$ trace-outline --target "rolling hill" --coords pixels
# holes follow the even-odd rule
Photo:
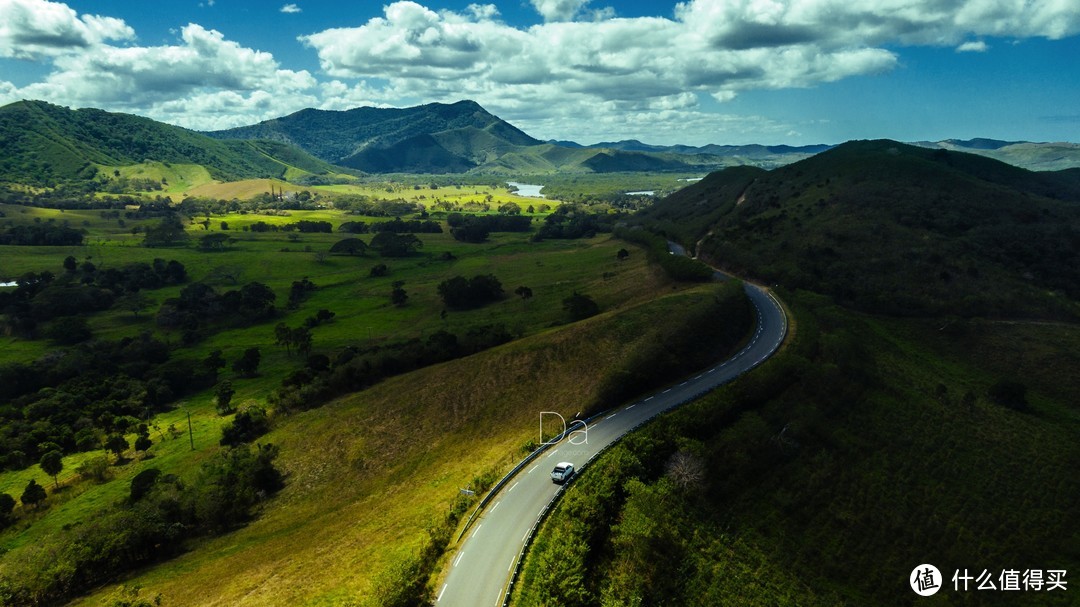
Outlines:
[[[601,146],[584,147],[541,142],[487,111],[475,102],[466,100],[451,104],[435,103],[402,109],[364,107],[343,111],[305,109],[290,115],[249,126],[207,133],[215,138],[272,140],[295,145],[324,161],[372,173],[461,173],[515,173],[669,171],[711,170],[739,162],[706,153],[690,154],[659,150],[640,150]]]
[[[0,139],[3,153],[0,157],[0,180],[43,185],[71,179],[91,178],[103,167],[121,167],[141,164],[148,161],[203,166],[213,178],[224,181],[247,178],[283,177],[286,173],[333,173],[341,170],[292,146],[276,141],[217,140],[195,132],[142,117],[93,109],[74,110],[39,101],[20,101],[0,108]]]
[[[1045,318],[1076,318],[1080,313],[1075,301],[1080,295],[1080,170],[1036,173],[976,155],[921,148],[886,140],[849,142],[811,158],[771,171],[747,167],[723,170],[667,198],[640,217],[687,244],[698,243],[698,254],[729,270],[796,288],[812,288],[860,310],[904,315],[951,314],[962,316],[1018,315]]]

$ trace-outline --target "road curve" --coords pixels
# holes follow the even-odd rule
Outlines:
[[[490,500],[482,516],[474,521],[457,551],[449,562],[449,571],[444,582],[437,590],[437,607],[497,607],[504,604],[518,560],[538,521],[558,496],[562,487],[551,482],[549,473],[557,462],[570,461],[580,468],[607,447],[638,426],[659,414],[698,397],[754,368],[777,351],[787,332],[786,315],[774,297],[758,287],[746,283],[745,289],[756,310],[757,324],[751,341],[733,357],[686,380],[592,419],[587,425],[587,434],[573,433],[537,457],[506,483]]]

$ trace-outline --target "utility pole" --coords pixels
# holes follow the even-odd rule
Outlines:
[[[189,427],[189,437],[191,449],[193,451],[195,450],[193,438],[192,424],[191,419],[190,412],[187,412],[187,419]]]

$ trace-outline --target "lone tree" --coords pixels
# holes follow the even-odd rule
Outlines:
[[[55,487],[59,489],[58,480],[58,475],[63,469],[62,453],[57,450],[52,450],[42,455],[39,463],[42,470],[47,474],[54,478]]]
[[[523,306],[530,299],[532,298],[533,294],[532,289],[527,286],[520,286],[515,289],[514,293],[520,297],[523,302]]]
[[[38,504],[46,499],[46,492],[44,488],[37,484],[36,480],[31,479],[24,490],[20,498],[20,500],[24,506],[33,506],[36,508]]]
[[[148,432],[144,431],[138,435],[134,443],[134,449],[138,452],[146,452],[153,444]]]
[[[245,351],[241,358],[235,361],[232,366],[233,370],[242,377],[254,377],[257,373],[257,371],[261,358],[260,350],[256,347],[245,349]]]
[[[363,255],[369,247],[363,240],[356,238],[346,238],[335,243],[328,251],[332,254]]]
[[[215,393],[215,401],[216,409],[220,415],[225,415],[233,412],[234,409],[231,404],[232,398],[235,393],[231,381],[227,380],[223,380],[217,385]]]
[[[623,261],[627,259],[630,254],[624,247],[617,252],[617,258],[619,261]]]
[[[566,310],[573,321],[581,320],[590,317],[599,313],[599,307],[591,297],[575,292],[571,296],[563,300],[563,308]]]
[[[117,433],[109,436],[106,440],[104,447],[107,451],[111,452],[116,455],[118,463],[122,458],[122,455],[130,446],[127,440],[123,435]]]

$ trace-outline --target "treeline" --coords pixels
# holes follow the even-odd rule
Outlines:
[[[363,347],[350,347],[341,351],[332,361],[324,355],[309,356],[305,366],[283,379],[282,385],[269,400],[281,412],[306,410],[320,406],[335,397],[364,389],[386,378],[438,363],[472,354],[511,341],[514,336],[502,323],[471,327],[462,337],[441,329],[425,339],[415,338],[398,343]]]
[[[148,306],[150,302],[138,292],[183,283],[188,278],[184,267],[179,261],[156,258],[151,264],[138,262],[115,268],[99,269],[88,259],[80,263],[72,256],[68,256],[63,262],[63,272],[58,274],[48,271],[27,273],[17,279],[15,291],[0,291],[0,311],[4,316],[3,330],[6,335],[30,339],[39,337],[41,323],[62,317],[109,309],[117,303],[137,313]]]
[[[599,233],[610,233],[621,216],[615,213],[605,214],[599,214],[592,212],[585,206],[573,204],[562,204],[552,213],[545,218],[544,223],[533,237],[535,240],[550,239],[567,239],[590,238]]]
[[[43,246],[82,246],[86,231],[52,223],[47,222],[42,224],[33,224],[21,225],[5,228],[0,228],[0,245]]]
[[[664,333],[648,336],[627,360],[622,361],[618,368],[602,380],[593,410],[602,410],[619,404],[633,397],[670,382],[672,378],[683,376],[733,354],[740,343],[753,327],[754,317],[753,309],[740,281],[728,281],[719,286],[710,298],[688,307],[680,313],[681,323]]]
[[[646,251],[649,260],[659,264],[668,276],[674,280],[687,281],[706,281],[712,279],[714,272],[710,267],[701,262],[682,255],[669,254],[667,241],[662,237],[652,233],[642,228],[620,228],[615,231],[616,237],[642,246]]]
[[[101,516],[65,527],[22,552],[20,560],[7,563],[0,581],[0,604],[16,607],[35,607],[60,603],[133,569],[166,559],[183,551],[190,540],[231,530],[251,519],[258,504],[284,487],[282,475],[272,464],[279,451],[272,444],[253,447],[246,446],[223,450],[201,466],[192,479],[183,479],[148,467],[133,478],[128,498],[113,510]]]
[[[438,222],[430,220],[404,220],[396,217],[390,221],[368,223],[361,221],[350,221],[342,223],[337,230],[341,232],[360,234],[388,232],[399,233],[443,233],[442,227]]]
[[[532,222],[530,217],[517,215],[465,215],[458,213],[450,213],[447,217],[447,222],[455,239],[464,242],[477,243],[485,241],[491,232],[525,232],[530,230]]]
[[[261,221],[255,222],[244,228],[245,231],[260,232],[287,232],[298,231],[302,233],[332,233],[333,227],[331,223],[326,221],[315,221],[301,220],[287,224],[272,224]]]
[[[277,296],[272,289],[264,284],[252,281],[235,290],[229,290],[219,294],[212,286],[197,281],[183,288],[178,297],[168,299],[163,302],[156,315],[156,323],[163,328],[182,330],[185,343],[192,343],[198,339],[200,330],[212,324],[226,324],[236,326],[245,326],[272,318],[276,313],[275,301]]]

